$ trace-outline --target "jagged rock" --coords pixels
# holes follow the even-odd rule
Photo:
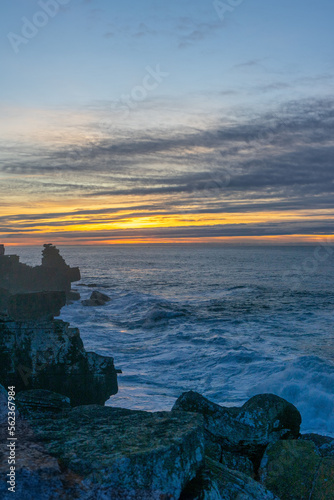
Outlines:
[[[204,464],[204,453],[203,423],[201,416],[172,412],[163,412],[153,413],[98,406],[80,406],[42,419],[30,414],[29,421],[34,433],[33,441],[43,447],[43,452],[57,459],[64,474],[73,474],[72,495],[64,498],[75,498],[74,489],[79,494],[78,498],[86,498],[84,488],[89,489],[90,499],[105,498],[112,500],[178,500],[182,490]],[[63,498],[64,487],[58,486],[58,497],[51,496],[56,488],[52,487],[49,496],[37,497],[48,499]],[[43,463],[34,457],[36,474],[41,480]],[[51,474],[55,481],[61,477],[54,461],[50,466]],[[30,467],[28,458],[25,462],[25,468]]]
[[[305,499],[316,500],[326,500],[333,497],[334,487],[334,459],[328,458],[322,458],[318,452],[315,445],[311,441],[295,440],[285,440],[269,445],[262,460],[260,470],[260,478],[262,483],[269,489],[279,496],[280,500],[301,500]]]
[[[47,291],[63,291],[68,295],[71,289],[71,283],[80,280],[80,271],[78,267],[70,268],[60,255],[58,249],[50,244],[46,244],[43,251],[42,265],[33,267],[20,262],[18,256],[14,255],[5,255],[4,250],[0,254],[0,287],[12,294]]]
[[[210,401],[194,391],[189,391],[181,395],[173,406],[173,410],[180,410],[199,413],[204,415],[207,446],[211,446],[212,441],[219,444],[223,450],[246,456],[252,459],[256,468],[266,446],[270,443],[289,436],[298,437],[301,420],[300,413],[294,406],[283,399],[272,394],[257,395],[252,398],[241,407],[223,407]]]
[[[91,295],[91,299],[93,300],[97,300],[103,302],[107,302],[111,300],[109,296],[98,291],[93,291]]]
[[[248,457],[235,453],[229,452],[225,450],[222,450],[222,454],[219,461],[222,465],[230,469],[241,472],[251,477],[254,477],[254,467],[252,461]]]
[[[239,471],[248,475],[251,477],[254,477],[254,467],[252,461],[248,457],[244,456],[237,452],[231,452],[223,449],[221,442],[221,440],[217,439],[211,434],[205,431],[205,452],[208,457],[215,461],[219,462],[226,467],[230,469]]]
[[[70,408],[70,399],[67,397],[57,393],[51,391],[40,389],[31,390],[23,391],[19,392],[16,396],[16,402],[22,414],[28,414],[32,412],[58,412],[63,411]]]
[[[207,466],[199,471],[195,478],[190,481],[186,486],[182,492],[180,496],[179,500],[223,500],[219,490],[219,486],[212,476],[209,470],[208,472]]]
[[[319,452],[322,457],[334,457],[334,439],[330,437],[320,435],[312,433],[308,434],[302,434],[299,438],[306,441],[310,441],[314,443],[318,452]]]
[[[61,308],[66,304],[66,296],[65,292],[55,291],[57,292],[39,292],[20,294],[11,295],[7,304],[7,313],[10,318],[16,321],[38,320],[45,319],[52,319],[56,316],[60,315]]]
[[[260,484],[246,475],[236,471],[228,469],[221,464],[207,457],[206,456],[204,469],[200,471],[196,478],[189,483],[180,496],[180,500],[280,500],[275,495]]]
[[[98,403],[103,404],[112,395],[117,393],[117,372],[114,367],[113,358],[101,356],[94,353],[87,353],[84,349],[79,330],[60,320],[52,321],[28,322],[0,321],[0,381],[4,386],[15,385],[17,392],[29,389],[45,389],[60,393],[69,397],[73,405]]]
[[[109,296],[100,292],[96,291],[93,291],[89,299],[81,301],[84,306],[102,306],[106,304],[106,302],[110,301],[111,300]]]
[[[75,301],[80,300],[81,296],[80,293],[74,290],[71,290],[68,295],[67,298],[67,303],[72,303],[72,301]]]

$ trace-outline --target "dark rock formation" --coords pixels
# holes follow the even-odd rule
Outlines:
[[[84,306],[102,306],[106,304],[106,302],[110,301],[111,300],[109,296],[100,292],[96,291],[93,291],[89,299],[81,301]]]
[[[46,412],[56,413],[70,408],[70,399],[67,397],[51,391],[40,389],[33,390],[28,390],[19,392],[16,397],[16,403],[23,415],[30,415],[31,413],[36,415],[36,411],[42,414]]]
[[[223,407],[212,402],[195,392],[191,391],[181,394],[172,409],[199,413],[204,416],[205,426],[206,447],[210,456],[217,459],[220,450],[221,457],[220,461],[230,466],[230,462],[224,459],[224,452],[232,452],[236,457],[235,467],[245,473],[245,461],[239,457],[246,457],[251,459],[256,469],[267,445],[284,437],[298,437],[301,421],[300,413],[294,406],[283,399],[272,394],[257,395],[252,398],[241,407]]]
[[[101,356],[94,353],[87,353],[84,348],[78,328],[69,328],[69,324],[60,320],[50,321],[13,321],[0,319],[0,383],[5,386],[15,385],[17,391],[27,389],[45,389],[57,392],[70,397],[73,405],[88,404],[103,404],[110,396],[117,393],[117,372],[114,367],[113,358]]]
[[[68,297],[71,289],[71,283],[80,280],[80,271],[78,267],[70,268],[60,255],[58,249],[50,244],[44,245],[42,261],[42,265],[33,267],[20,262],[18,256],[14,255],[5,255],[3,244],[0,253],[0,287],[11,294],[17,294],[33,292],[52,291],[64,291]]]
[[[38,292],[22,294],[17,294],[8,296],[7,305],[7,313],[10,318],[16,321],[38,320],[47,319],[52,320],[55,316],[59,316],[61,309],[66,303],[66,296],[65,292],[55,291],[57,292]]]
[[[68,500],[75,498],[82,500],[274,500],[325,500],[334,498],[334,458],[319,453],[313,440],[317,440],[318,446],[330,445],[330,438],[310,434],[310,440],[290,439],[271,442],[266,448],[261,464],[258,481],[205,455],[204,429],[209,413],[205,398],[194,398],[207,413],[202,415],[183,411],[161,412],[155,413],[92,405],[71,408],[67,397],[44,390],[30,390],[17,393],[16,401],[21,414],[17,418],[17,437],[20,451],[16,466],[17,496],[23,500],[37,499],[42,500]],[[232,408],[229,416],[251,419],[258,413],[263,421],[262,409],[268,407],[268,422],[286,405],[269,395],[262,395],[250,400],[242,408]],[[6,456],[7,430],[7,393],[0,385],[0,456]],[[0,497],[6,500],[13,494],[8,496],[6,480],[7,465],[5,460],[0,460]],[[214,419],[214,412],[220,421],[221,416],[214,407],[210,417]]]
[[[301,440],[289,440],[282,441],[269,445],[262,460],[260,470],[260,478],[262,483],[273,492],[278,495],[281,500],[303,499],[318,500],[326,500],[334,497],[334,458],[322,458],[318,452],[313,442]]]
[[[43,418],[38,414],[30,411],[28,421],[22,421],[18,426],[18,439],[20,443],[20,461],[17,468],[17,484],[20,491],[18,497],[23,500],[34,497],[25,494],[33,495],[40,500],[80,498],[87,499],[107,498],[111,500],[178,500],[182,490],[196,475],[204,463],[204,443],[201,417],[185,413],[167,412],[152,413],[92,405],[48,414],[43,413]],[[5,491],[5,468],[2,461],[0,468],[0,497]],[[28,398],[21,395],[20,400]]]
[[[246,475],[231,469],[226,468],[221,464],[206,457],[205,460],[205,466],[196,477],[196,478],[189,483],[180,496],[180,500],[272,500],[280,500],[275,495],[260,484]]]
[[[11,296],[11,294],[6,289],[0,288],[0,313],[7,313],[7,311],[9,300]]]

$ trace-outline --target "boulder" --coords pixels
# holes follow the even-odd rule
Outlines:
[[[228,469],[221,464],[206,457],[205,460],[205,466],[199,473],[194,480],[189,483],[180,496],[180,500],[280,500],[275,495],[260,484],[246,475],[236,471]]]
[[[106,302],[110,301],[111,300],[109,296],[100,292],[96,291],[93,291],[89,299],[81,301],[84,306],[102,306],[106,304]]]
[[[30,413],[29,422],[34,432],[33,441],[42,448],[46,456],[55,458],[61,466],[57,471],[57,462],[50,463],[51,479],[62,479],[60,472],[68,478],[71,473],[73,479],[71,492],[73,496],[63,497],[64,487],[59,487],[57,496],[47,496],[41,498],[85,498],[85,487],[89,492],[89,499],[106,498],[113,500],[178,500],[185,485],[195,477],[204,462],[203,422],[200,416],[174,412],[163,412],[153,413],[92,405],[79,407],[40,418],[37,414]],[[34,458],[34,466],[37,475],[41,480],[44,464]],[[29,459],[25,463],[25,468],[29,470]]]
[[[334,459],[330,458],[322,458],[316,448],[313,442],[301,440],[285,440],[269,445],[262,460],[259,472],[261,483],[277,495],[282,500],[302,500],[306,499],[315,500],[324,500],[334,497]]]
[[[45,389],[63,394],[71,399],[72,405],[89,404],[104,404],[107,399],[118,391],[117,380],[117,371],[114,366],[113,358],[85,352],[78,328],[69,328],[69,324],[60,320],[48,321],[35,321],[17,322],[8,320],[0,322],[0,381],[4,386],[15,385],[17,392],[30,389]]]
[[[52,319],[56,316],[60,315],[61,308],[66,304],[66,296],[65,292],[57,291],[53,291],[51,292],[39,292],[19,294],[11,295],[8,300],[7,309],[7,313],[10,318],[16,321],[38,320],[45,319]]]
[[[251,458],[256,468],[266,446],[270,443],[275,442],[284,437],[298,437],[300,428],[301,418],[299,411],[290,403],[279,397],[272,394],[257,395],[252,398],[241,407],[223,407],[210,401],[196,392],[191,391],[181,394],[172,409],[199,413],[204,416],[207,447],[211,447],[213,442],[220,445],[222,451],[228,451]]]
[[[74,290],[71,290],[68,295],[67,298],[67,303],[72,303],[74,301],[80,300],[81,296],[80,293]]]

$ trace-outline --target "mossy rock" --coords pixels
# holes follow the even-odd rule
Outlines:
[[[35,431],[37,442],[41,442],[48,453],[57,458],[62,466],[83,478],[85,484],[89,484],[96,495],[104,494],[107,498],[121,500],[149,500],[178,499],[182,490],[189,481],[196,476],[204,461],[204,449],[203,422],[200,416],[182,412],[162,412],[154,413],[93,405],[77,407],[64,412],[58,416],[54,414],[43,419],[31,417],[30,422]]]
[[[315,445],[312,441],[300,440],[287,440],[278,442],[269,446],[266,451],[261,463],[260,472],[261,482],[270,490],[277,494],[281,500],[326,500],[334,497],[334,459],[321,457]]]

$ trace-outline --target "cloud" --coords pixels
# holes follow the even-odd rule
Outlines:
[[[57,214],[4,216],[0,218],[3,229],[31,231],[38,222],[45,226],[52,225],[55,219],[66,221],[66,217],[76,219],[81,215],[86,222],[97,223],[132,218],[179,214],[243,214],[254,212],[282,213],[290,211],[303,211],[304,215],[300,215],[290,222],[271,220],[266,224],[226,225],[172,229],[162,228],[163,234],[176,236],[182,233],[186,237],[214,235],[307,234],[333,232],[333,224],[330,218],[334,208],[334,182],[333,169],[334,147],[334,98],[291,101],[270,112],[236,119],[229,124],[220,119],[191,128],[133,129],[126,139],[122,134],[105,136],[78,147],[70,144],[49,150],[36,146],[28,151],[21,150],[15,162],[5,158],[0,169],[1,178],[0,195],[8,201],[8,195],[17,196],[18,190],[35,196],[57,196],[65,200],[80,195],[83,206],[88,205],[89,210],[80,209]],[[118,204],[121,199],[124,207],[108,208],[108,200]],[[95,210],[91,209],[97,201],[106,206]]]
[[[239,69],[257,67],[263,67],[261,63],[262,61],[262,59],[253,59],[240,63],[239,63],[233,66],[234,69]]]
[[[157,34],[157,31],[149,27],[144,23],[140,23],[138,30],[133,36],[136,38],[141,38],[148,35],[153,35]]]
[[[213,36],[217,31],[221,30],[222,26],[220,22],[202,22],[196,21],[190,18],[185,17],[180,19],[177,28],[179,34],[179,38],[178,47],[182,49],[190,46],[197,42],[202,41],[207,38]]]

